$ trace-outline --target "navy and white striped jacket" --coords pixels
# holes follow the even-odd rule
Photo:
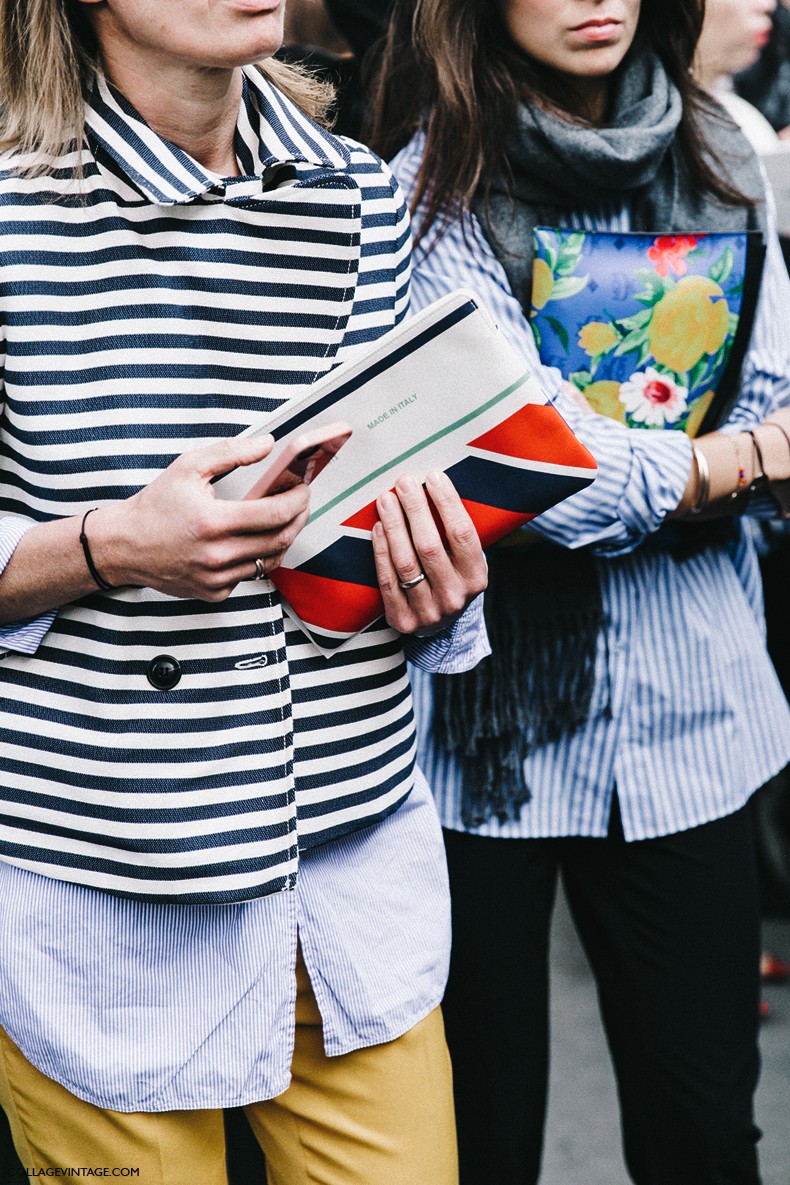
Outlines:
[[[222,180],[155,135],[121,96],[100,81],[86,112],[85,184],[79,193],[71,178],[73,158],[65,155],[47,177],[20,178],[11,159],[0,161],[0,312],[5,343],[0,504],[6,533],[130,496],[186,449],[235,433],[403,318],[408,301],[408,217],[392,177],[368,149],[343,143],[306,120],[256,69],[248,69],[236,146],[242,176]],[[5,629],[7,650],[0,665],[0,858],[31,871],[124,895],[194,903],[244,900],[286,889],[295,883],[299,851],[365,826],[395,810],[412,787],[415,745],[409,687],[400,638],[380,622],[328,663],[284,617],[279,596],[268,581],[244,583],[221,606],[173,599],[146,588],[97,592],[35,622]],[[146,677],[153,658],[175,656],[183,673],[177,687],[160,691]]]

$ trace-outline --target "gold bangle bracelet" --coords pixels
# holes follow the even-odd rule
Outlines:
[[[707,507],[710,493],[710,471],[707,459],[703,451],[694,446],[693,453],[696,464],[699,482],[696,500],[691,508],[691,514],[699,514]]]

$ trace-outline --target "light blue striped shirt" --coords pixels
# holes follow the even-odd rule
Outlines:
[[[436,1006],[443,994],[449,950],[449,904],[442,842],[435,806],[420,771],[401,806],[382,820],[300,853],[295,888],[232,904],[177,904],[120,897],[0,861],[0,1022],[32,1063],[84,1100],[122,1112],[234,1106],[277,1095],[288,1085],[294,1030],[294,969],[298,934],[323,1019],[325,1050],[333,1055],[396,1038]],[[353,759],[375,740],[375,729],[389,710],[402,725],[410,758],[414,739],[408,690],[388,709],[389,667],[402,664],[400,639],[382,627],[383,640],[356,639],[339,663],[317,665],[295,627],[285,626],[289,681],[301,739],[316,730],[315,745],[298,747],[293,764],[305,770],[306,793],[342,763],[333,750],[342,743]],[[280,159],[292,166],[300,145],[317,142],[365,179],[359,281],[349,287],[352,306],[339,354],[378,336],[407,305],[408,230],[401,196],[380,163],[364,147],[344,147],[310,123],[266,82],[247,76],[271,122],[264,128],[275,164],[278,138],[286,140]],[[262,303],[238,302],[216,261],[209,265],[211,292],[203,299],[202,247],[185,248],[182,238],[151,273],[165,290],[188,292],[158,350],[185,389],[191,371],[208,392],[203,404],[210,435],[216,435],[218,390],[225,392],[225,414],[244,424],[259,321],[253,320],[228,348],[215,343],[219,362],[206,346],[212,334],[202,319],[229,317],[232,334]],[[118,101],[107,95],[92,111],[94,131],[114,147],[104,161],[112,215],[153,219],[158,207],[205,189],[205,177],[188,157],[170,154],[171,178],[140,157],[147,178],[134,180],[129,139],[142,133],[134,112],[126,129]],[[128,401],[114,399],[127,379],[134,394],[147,382],[152,396],[138,417],[148,434],[151,406],[168,405],[157,373],[127,374],[145,360],[120,338],[114,342],[119,369],[97,379],[96,401],[111,405],[106,424],[83,429],[92,447],[134,421]],[[486,647],[479,598],[454,627],[431,639],[403,639],[405,652],[429,669],[450,671],[474,665]],[[5,629],[3,671],[21,669],[14,704],[10,691],[1,708],[5,716],[31,691],[24,670],[35,670],[68,609]],[[52,204],[44,212],[58,232],[112,304],[120,273],[110,251],[102,259],[86,229],[92,211]],[[197,215],[218,251],[236,221],[271,231],[277,253],[276,220],[224,201],[224,188]],[[0,753],[16,770],[23,790],[38,757],[40,736],[28,721],[27,728],[2,739]],[[76,800],[84,793],[85,762],[77,746],[57,735],[53,743]],[[72,315],[67,302],[85,302],[84,290],[68,283],[59,303],[46,294],[47,345],[72,338],[50,330],[51,321]],[[256,103],[241,108],[237,149],[242,167],[254,168]],[[285,304],[291,299],[302,316],[306,296],[285,268],[276,341],[286,340]],[[0,564],[5,564],[30,521],[12,516],[0,523]],[[187,390],[171,419],[201,435],[193,390]],[[190,340],[174,349],[171,336],[190,324],[198,319],[205,357],[194,359]],[[238,727],[253,748],[267,754],[260,726],[237,707]],[[70,394],[85,377],[84,357],[52,367],[53,382],[70,373]],[[55,655],[59,665],[90,655],[91,644],[78,634]],[[263,271],[266,261],[249,250],[228,252],[228,279],[233,267]],[[310,366],[307,335],[297,325],[298,349],[279,351],[292,367]],[[43,734],[57,718],[49,695],[29,707]],[[106,747],[104,759],[122,790],[135,774]],[[386,658],[374,684],[365,678],[365,652],[373,647]],[[235,197],[261,193],[260,176],[228,181]],[[82,704],[86,726],[98,720],[107,692]],[[159,306],[151,312],[132,302],[146,334],[153,334]],[[5,460],[3,479],[11,485],[24,454]],[[172,254],[184,264],[173,281],[161,277]],[[335,695],[349,687],[343,710],[326,720]],[[255,623],[242,633],[255,653],[262,645]],[[70,217],[84,232],[69,236],[58,221]],[[139,185],[162,189],[141,206]],[[29,204],[8,207],[12,216],[25,220]],[[51,808],[68,810],[70,795],[64,791]],[[143,758],[147,751],[131,720],[130,731]],[[29,301],[14,320],[15,331],[30,313]],[[185,813],[173,826],[182,838],[188,824]],[[74,483],[89,481],[76,459]],[[130,430],[126,455],[134,456],[136,433]],[[196,754],[187,737],[180,743],[189,760]],[[81,684],[76,678],[66,689],[77,700]],[[13,754],[26,743],[29,755],[19,762]],[[3,814],[0,822],[13,827],[17,816]],[[29,362],[17,365],[17,374],[33,371]],[[33,397],[31,414],[45,413]],[[18,655],[35,656],[27,668]],[[53,848],[64,828],[54,827]]]
[[[638,546],[680,501],[691,465],[691,444],[683,433],[629,430],[609,419],[583,413],[560,389],[561,375],[541,364],[529,325],[476,222],[465,230],[454,220],[443,237],[429,236],[413,260],[412,303],[417,308],[460,286],[476,291],[599,463],[599,476],[593,485],[539,517],[533,529],[554,542],[570,547],[590,545],[596,550],[607,624],[598,641],[595,690],[588,720],[575,734],[532,752],[524,768],[533,797],[513,822],[493,819],[475,830],[481,835],[513,838],[605,835],[616,785],[626,839],[637,840],[676,832],[730,814],[790,760],[790,712],[765,648],[761,585],[753,544],[745,531],[731,548],[712,547],[679,563],[665,549]],[[790,400],[790,284],[775,232],[770,234],[759,306],[743,371],[740,399],[726,428],[733,431],[756,425],[776,406]],[[443,826],[461,831],[461,773],[457,761],[433,743],[431,677],[415,669],[412,680],[418,722],[419,758],[436,796]],[[575,224],[590,229],[629,231],[629,208],[589,210],[575,218]],[[391,164],[407,195],[413,193],[422,144],[418,136]]]

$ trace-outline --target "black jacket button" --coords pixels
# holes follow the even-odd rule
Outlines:
[[[176,686],[180,680],[182,672],[179,662],[172,656],[163,654],[155,657],[147,664],[146,675],[149,682],[153,687],[159,690],[169,690]]]

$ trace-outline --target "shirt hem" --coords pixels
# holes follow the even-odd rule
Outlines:
[[[420,1005],[413,1014],[401,1025],[395,1026],[393,1030],[386,1035],[374,1034],[366,1037],[344,1042],[336,1041],[325,1041],[324,1050],[327,1057],[336,1057],[395,1041],[403,1036],[433,1012],[441,1004],[444,993],[444,988],[435,997],[431,997],[424,1005]]]
[[[767,770],[752,788],[742,791],[718,809],[695,815],[684,821],[683,825],[656,829],[646,829],[637,834],[628,830],[623,819],[624,837],[627,843],[632,843],[663,838],[671,835],[683,833],[727,817],[742,809],[755,793],[785,768],[790,760],[790,755],[784,761],[778,760],[768,765]],[[560,827],[544,830],[523,830],[509,834],[489,834],[478,828],[466,828],[458,818],[451,821],[440,819],[442,829],[492,840],[543,840],[573,838],[606,838],[607,830],[597,830],[592,824],[583,828]]]
[[[279,1078],[273,1086],[231,1097],[221,1097],[203,1101],[188,1101],[182,1098],[147,1100],[121,1103],[90,1091],[74,1083],[66,1075],[54,1074],[44,1059],[40,1059],[4,1020],[3,1027],[7,1035],[34,1068],[81,1100],[100,1109],[125,1114],[150,1114],[184,1110],[214,1110],[247,1106],[273,1099],[286,1091],[291,1083],[290,1067],[284,1078]],[[374,1034],[357,1040],[324,1043],[327,1057],[335,1057],[391,1042],[403,1036],[434,1011],[442,1003],[443,990],[421,1006],[401,1025],[397,1025],[387,1034]]]
[[[222,1099],[218,1101],[189,1102],[180,1099],[148,1101],[119,1102],[94,1093],[74,1083],[65,1076],[54,1074],[48,1066],[33,1055],[9,1028],[3,1025],[5,1032],[32,1066],[50,1080],[61,1086],[78,1099],[102,1110],[113,1111],[122,1114],[156,1114],[182,1110],[214,1110],[247,1105],[268,1100],[282,1094],[290,1084],[291,1076],[289,1072],[283,1082],[268,1090],[239,1098]]]

